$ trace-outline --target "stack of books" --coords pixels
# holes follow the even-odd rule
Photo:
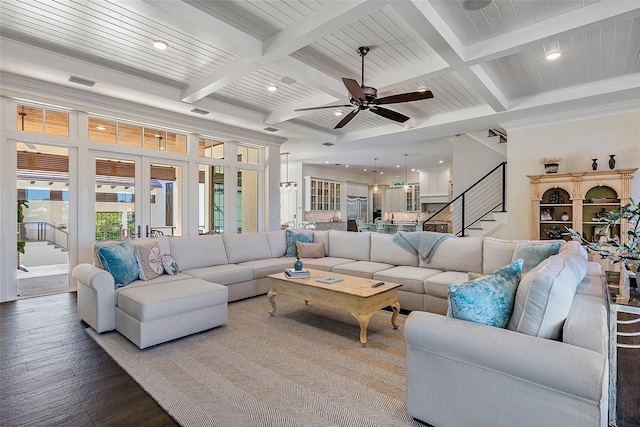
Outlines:
[[[309,278],[310,274],[308,270],[306,269],[299,270],[295,270],[292,268],[286,268],[284,272],[286,277],[294,279]]]

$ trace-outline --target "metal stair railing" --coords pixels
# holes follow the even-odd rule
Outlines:
[[[68,251],[69,247],[69,235],[66,226],[56,226],[50,223],[42,221],[29,221],[27,222],[18,223],[18,230],[21,230],[20,239],[29,242],[38,241],[43,242],[45,241],[64,251]]]
[[[452,228],[449,232],[459,236],[464,236],[466,230],[472,227],[488,214],[495,211],[506,212],[506,162],[502,162],[442,208],[422,222],[423,230],[427,229],[427,224],[435,222],[451,222]]]

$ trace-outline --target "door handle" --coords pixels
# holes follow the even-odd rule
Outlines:
[[[141,236],[141,227],[139,224],[137,227],[137,237],[140,238]]]
[[[146,237],[148,238],[150,234],[150,227],[147,223],[146,228]]]

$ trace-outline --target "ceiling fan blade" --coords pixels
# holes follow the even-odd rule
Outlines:
[[[334,128],[334,129],[338,129],[343,127],[349,122],[353,119],[360,110],[361,109],[356,109],[351,112],[340,121]]]
[[[411,118],[395,111],[390,110],[385,108],[377,107],[370,107],[370,111],[385,118],[399,122],[404,123]]]
[[[357,99],[364,102],[366,98],[364,93],[360,85],[356,81],[352,79],[342,78],[344,84],[347,89],[353,98]]]
[[[296,109],[293,111],[306,111],[322,109],[337,108],[347,107],[351,107],[354,105],[348,104],[344,105],[334,105],[328,106],[312,107],[308,108]]]
[[[400,94],[379,98],[373,101],[372,104],[378,105],[398,103],[408,102],[420,100],[433,98],[433,95],[431,91],[419,91],[417,92],[412,92]]]

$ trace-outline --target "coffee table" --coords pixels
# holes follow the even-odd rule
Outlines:
[[[309,269],[310,277],[302,279],[290,279],[283,272],[266,276],[271,279],[271,288],[267,295],[272,307],[269,313],[274,316],[276,309],[275,297],[280,294],[304,300],[305,304],[314,303],[331,308],[348,312],[356,318],[360,326],[360,341],[364,347],[367,342],[367,328],[371,317],[378,310],[390,306],[393,312],[391,319],[391,323],[394,329],[398,329],[397,317],[400,307],[398,300],[397,288],[402,285],[395,283],[386,283],[380,287],[372,288],[371,286],[379,281],[375,280],[317,270]],[[320,277],[333,277],[342,278],[340,282],[329,284],[317,282]]]

